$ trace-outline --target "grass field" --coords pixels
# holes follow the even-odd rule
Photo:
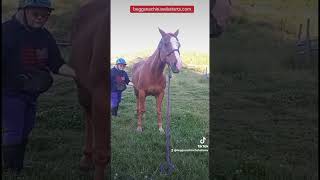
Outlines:
[[[211,110],[209,128],[207,123],[208,115],[208,81],[194,71],[186,69],[172,79],[172,148],[194,148],[202,136],[210,137],[210,169],[211,179],[220,180],[301,179],[318,179],[318,74],[317,63],[318,53],[314,54],[312,61],[296,55],[294,45],[298,24],[305,21],[305,13],[318,12],[317,1],[295,1],[237,0],[235,14],[226,32],[218,39],[212,40],[211,53],[210,95]],[[7,172],[2,174],[2,179],[49,180],[71,179],[90,180],[92,174],[83,174],[77,169],[83,143],[84,122],[76,97],[75,86],[71,80],[55,76],[56,80],[51,89],[40,97],[36,126],[32,133],[27,150],[27,166],[18,178]],[[165,137],[159,134],[156,125],[155,100],[151,97],[147,99],[147,111],[144,122],[145,131],[141,134],[135,133],[137,121],[135,117],[135,101],[130,87],[124,94],[124,99],[119,112],[120,116],[112,120],[112,143],[113,156],[111,169],[113,178],[126,179],[204,179],[207,174],[206,168],[209,162],[208,153],[172,153],[172,160],[178,168],[171,178],[160,176],[158,168],[165,158]],[[53,14],[48,26],[58,39],[68,39],[72,12],[78,6],[77,1],[56,0],[57,11]],[[2,20],[7,19],[14,10],[15,5],[13,1],[5,0],[2,4]],[[280,32],[279,22],[287,16],[288,32]],[[263,4],[271,9],[266,10],[247,6],[251,3]],[[314,37],[318,27],[318,23],[312,23]],[[278,11],[279,6],[286,3],[289,5]],[[318,17],[312,16],[312,22],[318,22]],[[197,59],[187,54],[187,59]],[[301,20],[294,19],[292,14]],[[63,51],[68,55],[68,49]],[[201,63],[206,64],[205,60]]]
[[[285,32],[287,32],[282,35],[298,35],[299,24],[303,24],[303,35],[305,35],[306,23],[308,17],[311,21],[310,26],[310,33],[312,37],[318,36],[318,0],[233,0],[234,10],[235,15],[244,17],[248,17],[252,20],[255,20],[261,23],[264,22]]]
[[[236,5],[239,11],[235,12],[236,16],[232,18],[232,22],[225,33],[218,39],[212,41],[211,49],[215,55],[211,61],[211,93],[210,101],[211,105],[210,127],[211,143],[210,160],[211,177],[216,180],[233,179],[242,180],[253,179],[318,179],[318,74],[318,52],[313,54],[311,61],[305,57],[296,55],[294,44],[296,39],[298,24],[295,18],[288,18],[288,24],[297,26],[284,33],[280,31],[278,24],[283,15],[288,16],[294,14],[303,20],[311,12],[304,10],[308,8],[301,5],[287,3],[288,8],[284,11],[276,11],[280,14],[275,14],[272,10],[258,11],[254,8],[244,7],[245,3],[251,3],[264,4],[269,7],[279,7],[280,1],[265,1],[261,0],[249,1],[240,0]],[[312,22],[318,22],[318,16],[312,16]],[[310,6],[310,9],[315,9],[318,14],[317,6]],[[317,30],[318,23],[313,23],[313,28]],[[298,12],[294,11],[294,7],[298,8]],[[264,13],[264,17],[257,15]],[[316,31],[312,35],[317,36]]]

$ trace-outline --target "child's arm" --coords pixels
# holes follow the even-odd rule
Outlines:
[[[127,73],[125,73],[125,83],[128,85],[130,81],[130,80]]]

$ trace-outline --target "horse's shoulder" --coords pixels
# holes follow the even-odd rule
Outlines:
[[[105,77],[100,75],[106,74],[108,69],[104,68],[109,66],[105,58],[109,56],[109,51],[104,50],[109,47],[109,37],[107,36],[108,28],[109,14],[107,10],[108,7],[104,1],[100,3],[93,3],[80,7],[73,18],[72,37],[71,36],[72,46],[72,53],[71,57],[70,64],[76,71],[83,86],[88,87],[93,84],[97,84],[101,82],[105,82],[104,79]]]

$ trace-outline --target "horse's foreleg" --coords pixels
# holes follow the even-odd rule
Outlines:
[[[86,109],[85,112],[85,143],[83,151],[83,155],[80,161],[80,170],[85,171],[87,171],[93,169],[93,163],[92,156],[93,148],[93,144],[92,119],[92,115],[90,111],[91,110]]]
[[[78,87],[78,95],[79,103],[82,107],[84,111],[85,119],[85,143],[83,149],[83,155],[80,161],[80,170],[85,171],[87,171],[93,169],[93,162],[92,158],[93,146],[93,141],[92,120],[91,103],[90,94],[87,89],[83,88],[79,83],[77,83]]]
[[[138,116],[139,110],[139,94],[138,90],[134,89],[134,93],[136,97],[136,112]]]
[[[157,110],[158,126],[159,131],[162,133],[164,133],[164,131],[162,127],[162,101],[164,96],[164,92],[160,93],[157,97],[156,95]]]
[[[139,113],[139,98],[137,94],[136,99],[136,110],[138,116]]]
[[[106,88],[102,85],[92,89],[92,108],[93,130],[93,140],[94,138],[93,146],[94,150],[93,157],[95,167],[94,178],[96,180],[104,180],[104,174],[106,165],[110,162],[110,135],[111,137],[110,130],[110,107],[108,106],[111,98],[108,98]]]
[[[145,101],[146,97],[145,96],[145,92],[143,91],[139,91],[138,100],[139,101],[138,104],[138,124],[137,131],[142,132],[142,118],[145,111]]]

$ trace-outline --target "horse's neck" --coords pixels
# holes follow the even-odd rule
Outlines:
[[[151,65],[152,75],[158,76],[163,74],[164,69],[165,67],[165,63],[162,62],[160,56],[160,54],[158,48],[156,50],[149,58],[151,61]]]

